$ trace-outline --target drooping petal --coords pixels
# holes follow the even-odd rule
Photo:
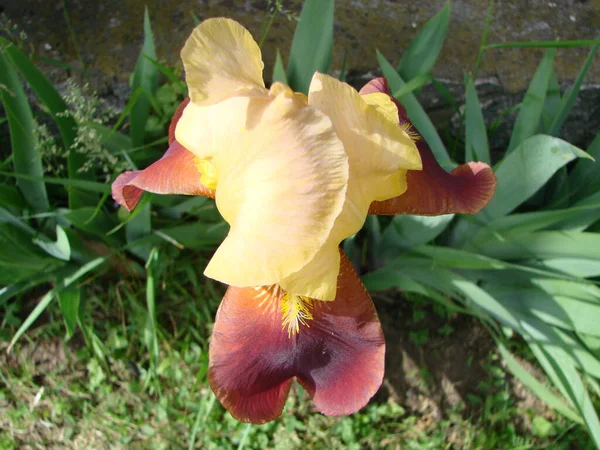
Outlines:
[[[408,187],[407,191],[401,195],[382,202],[378,201],[372,203],[369,209],[369,214],[396,214],[435,215],[455,213],[474,214],[481,210],[489,201],[494,194],[496,183],[496,179],[492,169],[486,163],[476,162],[470,162],[460,166],[448,173],[439,166],[430,148],[422,138],[417,143],[423,166],[423,170],[417,171],[409,170],[406,179]],[[361,89],[360,94],[370,96],[380,93],[389,94],[389,87],[386,78],[378,78],[370,82]],[[397,105],[400,126],[409,123],[405,108],[392,97],[390,97]]]
[[[195,161],[195,155],[188,151],[175,140],[162,158],[143,170],[125,172],[117,177],[112,186],[112,196],[120,205],[131,211],[138,203],[143,191],[161,194],[201,195],[214,198],[214,192],[206,188],[200,181],[202,175],[199,170]]]
[[[181,52],[190,97],[193,102],[199,105],[207,105],[214,104],[235,95],[244,95],[255,90],[264,90],[264,83],[262,78],[263,64],[260,49],[248,31],[236,21],[224,18],[212,18],[206,20],[196,27],[187,41]]]
[[[232,106],[220,116],[221,131],[208,136],[206,145],[217,174],[216,202],[220,213],[231,226],[229,234],[206,267],[205,275],[230,285],[241,287],[273,284],[306,265],[324,244],[343,205],[348,179],[348,165],[346,153],[328,118],[316,109],[307,106],[304,99],[281,85],[274,85],[268,98],[250,98],[245,103],[235,102],[241,98],[230,99],[208,108],[218,110],[225,102]],[[255,102],[259,105],[241,126],[237,121]],[[185,118],[191,103],[186,109],[177,127],[178,132]],[[309,297],[311,292],[298,292]]]
[[[229,288],[217,313],[209,354],[209,382],[219,401],[239,420],[255,423],[264,423],[281,415],[292,377],[296,377],[313,399],[318,410],[327,415],[351,414],[364,406],[379,388],[383,379],[385,344],[381,328],[373,303],[345,255],[342,255],[336,299],[332,302],[313,302],[312,320],[301,326],[298,334],[289,336],[287,330],[282,328],[282,291],[276,287],[264,288]]]

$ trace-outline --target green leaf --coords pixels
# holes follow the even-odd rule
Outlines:
[[[65,148],[69,150],[68,155],[68,176],[72,179],[93,179],[93,172],[79,172],[86,160],[86,154],[75,151],[73,147],[77,134],[77,125],[73,117],[64,113],[70,110],[68,106],[49,80],[36,66],[27,55],[23,53],[13,44],[4,39],[0,38],[0,43],[23,77],[35,92],[50,113],[58,128]],[[69,207],[74,208],[83,206],[93,198],[89,193],[80,192],[72,186],[68,186],[67,190],[69,194]]]
[[[187,224],[166,228],[162,228],[158,230],[186,248],[198,249],[207,248],[212,248],[221,243],[227,235],[229,228],[228,224],[224,221],[216,224],[205,224],[201,223]]]
[[[23,281],[34,275],[49,272],[64,264],[62,261],[50,256],[44,252],[37,246],[33,244],[31,234],[15,224],[4,221],[0,223],[0,285],[6,285]]]
[[[559,348],[553,348],[545,345],[535,352],[535,346],[531,347],[539,361],[542,352],[547,359],[545,369],[550,366],[554,374],[553,380],[561,389],[575,406],[584,420],[591,437],[596,447],[600,448],[600,422],[590,397],[575,367],[568,359],[564,357],[564,351]]]
[[[146,202],[145,204],[136,206],[135,215],[129,220],[125,226],[127,242],[132,243],[150,235],[152,230],[151,227],[151,210],[150,203]],[[151,250],[151,246],[140,246],[138,247],[131,248],[131,252],[143,259],[148,259]]]
[[[543,108],[539,131],[540,134],[547,134],[558,137],[556,133],[551,132],[553,122],[560,108],[561,100],[560,89],[556,75],[553,69],[552,69],[549,77],[547,90]]]
[[[581,199],[568,209],[573,213],[556,225],[556,228],[572,231],[584,231],[595,223],[600,219],[600,190],[586,198]]]
[[[478,216],[488,220],[496,219],[509,213],[531,196],[546,183],[557,170],[576,158],[589,158],[588,154],[563,140],[545,135],[537,135],[527,139],[504,158],[496,169],[497,185],[495,194],[485,209]]]
[[[528,138],[532,136],[537,132],[544,106],[548,83],[552,70],[555,50],[548,50],[545,54],[536,71],[523,100],[516,120],[507,151],[508,155],[513,151]]]
[[[45,185],[41,180],[43,173],[41,156],[33,134],[34,125],[32,112],[28,103],[26,95],[17,75],[5,55],[4,50],[0,54],[0,82],[3,86],[0,90],[0,94],[9,123],[10,137],[15,173],[26,175],[36,178],[35,180],[18,179],[17,183],[26,201],[35,212],[43,212],[48,210],[49,204]]]
[[[107,148],[112,152],[124,151],[132,148],[132,142],[130,137],[122,133],[99,124],[89,123],[88,125],[98,132],[99,141],[101,145]]]
[[[59,304],[62,312],[67,332],[66,340],[71,338],[77,326],[79,315],[79,309],[81,294],[81,288],[71,286],[68,288],[64,289],[58,293]]]
[[[144,44],[135,69],[132,87],[132,92],[141,87],[143,93],[132,108],[130,116],[131,128],[131,142],[134,147],[142,146],[144,142],[146,124],[150,113],[151,99],[156,93],[158,81],[158,71],[151,61],[156,59],[155,48],[148,11],[146,7],[144,17]],[[129,221],[126,226],[127,243],[130,243],[149,235],[151,231],[151,212],[150,203],[138,206],[139,213]],[[149,246],[131,248],[131,252],[144,259],[148,258],[151,250]]]
[[[18,189],[14,186],[8,185],[0,185],[0,207],[10,209],[14,209],[19,211],[23,210],[26,206],[25,202],[21,194]]]
[[[483,116],[474,83],[472,78],[468,76],[466,85],[465,114],[465,125],[466,129],[465,148],[465,161],[480,161],[490,164],[491,162],[486,128]]]
[[[600,276],[600,261],[582,258],[568,257],[562,258],[550,258],[539,261],[526,262],[526,264],[556,271],[575,277],[588,278]]]
[[[365,286],[370,292],[374,292],[396,288],[406,293],[412,293],[421,295],[439,303],[452,312],[459,312],[467,314],[473,313],[459,306],[437,291],[426,286],[405,275],[397,270],[385,267],[367,274],[362,279]]]
[[[312,77],[315,72],[327,73],[329,69],[333,45],[333,29],[335,0],[305,0],[299,20],[293,38],[288,64],[287,77],[289,84],[294,90],[307,94]]]
[[[70,179],[50,177],[46,177],[34,176],[26,174],[16,173],[12,173],[0,171],[0,175],[2,175],[17,178],[17,180],[38,181],[49,184],[55,184],[65,186],[73,186],[83,190],[87,190],[91,192],[96,192],[101,193],[110,192],[111,188],[109,185],[102,183],[84,180]]]
[[[575,103],[582,84],[594,60],[599,47],[600,43],[596,43],[590,50],[588,55],[573,84],[569,90],[564,96],[560,104],[560,106],[551,125],[549,133],[550,135],[557,136],[564,122]]]
[[[440,165],[447,169],[454,168],[455,164],[451,160],[442,141],[433,124],[428,116],[413,93],[407,92],[402,98],[398,99],[406,109],[410,120],[430,147]],[[384,76],[388,81],[391,92],[398,92],[402,90],[406,84],[402,78],[385,58],[381,53],[377,52],[377,56],[381,70]]]
[[[280,82],[285,84],[289,84],[287,80],[287,76],[285,71],[285,67],[280,53],[279,49],[277,49],[276,54],[276,58],[275,63],[273,69],[272,82]]]
[[[158,381],[158,374],[157,370],[159,361],[159,353],[157,329],[156,304],[155,292],[160,268],[159,252],[157,248],[152,248],[147,261],[146,266],[147,279],[146,288],[147,312],[146,321],[144,331],[144,338],[150,357],[151,368],[154,380]]]
[[[501,237],[491,238],[486,242],[478,242],[477,249],[479,253],[489,257],[504,260],[542,259],[567,257],[572,258],[582,258],[596,260],[600,260],[600,234],[587,232],[555,231],[542,231],[533,233],[515,236],[506,239]]]
[[[419,75],[409,80],[411,81],[404,84],[401,89],[397,91],[392,93],[392,96],[398,99],[402,98],[405,95],[420,89],[424,84],[431,80],[431,77],[428,75]]]
[[[448,1],[438,13],[424,25],[405,51],[399,64],[396,70],[403,79],[410,80],[420,75],[426,75],[432,70],[441,49],[446,36],[450,19],[450,1]]]
[[[144,43],[133,74],[132,92],[135,92],[141,86],[143,94],[142,94],[132,109],[130,115],[131,135],[131,139],[133,146],[139,146],[143,145],[145,136],[145,128],[150,112],[151,105],[150,98],[156,93],[158,82],[158,71],[151,61],[156,59],[155,47],[148,10],[146,7],[144,15]]]
[[[50,255],[61,260],[66,261],[70,260],[71,256],[71,249],[69,240],[64,230],[60,225],[56,225],[56,242],[52,241],[43,235],[37,236],[32,242],[41,248]]]
[[[17,341],[22,336],[44,311],[54,298],[57,293],[66,288],[72,285],[77,281],[102,265],[111,255],[97,258],[78,268],[74,269],[68,274],[59,279],[55,288],[51,290],[42,298],[17,331],[11,340],[7,352],[10,352],[12,348]]]
[[[487,292],[512,311],[516,311],[528,317],[535,317],[548,324],[579,333],[585,333],[593,336],[600,337],[600,328],[597,323],[600,316],[600,301],[591,301],[584,299],[580,299],[575,296],[577,291],[569,290],[571,282],[556,279],[564,285],[558,295],[553,295],[534,285],[526,286],[509,286],[501,284],[493,284],[487,283],[483,286]]]
[[[503,358],[507,368],[529,389],[542,400],[551,407],[564,416],[573,421],[582,424],[583,422],[581,416],[557,396],[536,379],[529,371],[520,364],[508,350],[502,342],[496,340],[499,351]]]
[[[415,246],[427,243],[434,239],[445,230],[455,215],[449,214],[450,215],[432,216],[422,216],[400,215],[394,217],[389,225],[385,230],[382,237],[381,250],[382,254],[389,257],[396,256],[397,253],[411,248]]]
[[[587,149],[587,153],[596,161],[582,159],[577,161],[569,176],[569,180],[571,188],[571,201],[575,202],[590,195],[600,191],[600,177],[597,176],[600,169],[600,133],[597,133],[594,140]]]

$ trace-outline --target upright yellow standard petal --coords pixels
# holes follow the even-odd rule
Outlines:
[[[224,147],[229,147],[236,142],[240,134],[255,127],[265,110],[272,101],[265,90],[264,96],[243,96],[229,98],[213,105],[201,105],[191,102],[186,106],[175,129],[175,139],[187,149],[200,158],[212,158]]]
[[[420,170],[422,166],[418,151],[411,137],[398,126],[397,110],[394,104],[383,96],[374,96],[364,99],[350,86],[331,77],[316,73],[310,86],[309,103],[327,115],[332,121],[336,132],[342,141],[348,156],[350,172],[344,205],[325,244],[311,261],[299,270],[280,281],[280,286],[288,292],[324,300],[333,300],[335,296],[335,279],[339,271],[338,245],[344,239],[356,233],[363,225],[370,205],[373,201],[395,197],[406,191],[406,170]]]
[[[230,108],[222,108],[221,104],[211,107],[214,119],[226,133],[212,134],[207,143],[217,175],[216,197],[217,207],[227,222],[231,225],[230,232],[211,260],[205,272],[207,276],[234,286],[250,286],[275,284],[285,277],[301,269],[316,255],[327,239],[344,203],[349,171],[346,153],[328,117],[317,110],[306,105],[306,98],[295,94],[284,85],[275,84],[268,98],[254,98],[245,102],[231,103]],[[259,111],[256,115],[249,115],[242,127],[236,120],[245,113],[231,109],[235,106],[246,110]]]
[[[256,90],[264,90],[264,83],[262,77],[263,65],[260,49],[248,31],[238,23],[230,19],[220,18],[215,18],[206,20],[196,27],[181,52],[191,101],[199,105],[213,104],[235,95],[243,94]]]

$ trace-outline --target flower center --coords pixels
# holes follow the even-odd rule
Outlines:
[[[289,338],[290,337],[300,332],[300,324],[309,327],[308,321],[312,320],[313,316],[311,311],[312,307],[312,300],[306,297],[292,294],[286,292],[282,297],[280,310],[282,314],[282,329],[287,328]]]
[[[197,168],[201,175],[200,182],[207,188],[211,190],[215,190],[217,186],[217,170],[213,163],[211,162],[209,158],[203,158],[195,157],[195,164]]]

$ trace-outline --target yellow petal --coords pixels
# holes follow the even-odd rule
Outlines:
[[[337,288],[337,278],[339,273],[340,263],[340,258],[338,244],[329,239],[327,243],[321,248],[310,262],[298,271],[282,279],[279,284],[285,291],[295,295],[326,301],[330,301],[335,299]]]
[[[322,300],[333,300],[335,296],[336,277],[339,271],[340,262],[337,249],[340,242],[360,230],[366,218],[370,204],[376,200],[392,198],[401,194],[406,190],[406,170],[421,170],[421,161],[415,144],[409,135],[398,126],[398,114],[396,106],[385,96],[372,95],[365,99],[348,85],[325,75],[315,73],[309,94],[309,104],[324,112],[332,121],[336,132],[342,141],[348,156],[350,175],[343,207],[325,244],[313,260],[299,270],[280,281],[280,286],[288,292]]]
[[[355,197],[350,199],[361,210],[367,208],[370,202],[394,197],[403,193],[405,188],[405,170],[418,170],[422,168],[420,157],[415,144],[407,133],[381,113],[381,109],[370,105],[352,87],[329,76],[315,73],[310,87],[309,103],[326,114],[332,120],[335,130],[344,144],[349,159],[351,180],[357,183],[354,190],[348,193]],[[382,102],[379,98],[377,103],[381,106]],[[384,107],[388,113],[390,108]]]
[[[212,140],[212,162],[218,175],[216,194],[217,207],[227,222],[231,225],[230,232],[211,260],[205,272],[207,276],[234,286],[250,286],[276,284],[285,277],[299,270],[314,258],[329,236],[335,220],[343,207],[348,179],[348,162],[343,146],[334,131],[330,120],[317,110],[306,106],[304,97],[293,94],[286,86],[274,85],[258,116],[252,116],[252,126],[241,127],[230,118],[240,117],[241,112],[229,110],[229,114],[220,117],[220,127],[231,130],[221,141]]]
[[[381,92],[376,92],[378,93],[365,94],[361,96],[364,101],[368,104],[373,107],[381,114],[387,119],[393,123],[397,126],[399,124],[399,120],[398,109],[388,94]]]
[[[186,80],[192,102],[201,105],[213,104],[235,95],[246,94],[251,91],[264,89],[264,83],[262,77],[263,65],[260,49],[250,34],[242,25],[230,19],[220,18],[214,18],[206,20],[196,27],[182,49],[181,54],[186,74]]]
[[[239,134],[254,127],[271,101],[265,90],[264,96],[245,96],[229,98],[213,105],[201,105],[191,102],[186,106],[175,128],[175,138],[180,144],[200,158],[212,158],[221,148],[231,146]]]

